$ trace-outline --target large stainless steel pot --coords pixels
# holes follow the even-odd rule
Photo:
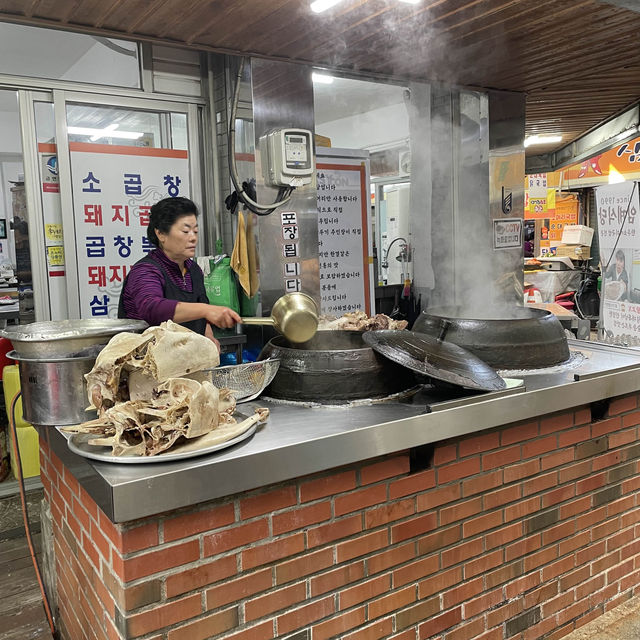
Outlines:
[[[67,320],[39,322],[22,325],[10,326],[0,332],[0,336],[8,338],[11,342],[15,351],[21,356],[28,358],[44,358],[68,357],[94,345],[106,344],[113,335],[122,332],[139,332],[148,327],[147,323],[141,320],[117,319],[104,318],[100,319]]]
[[[310,341],[297,345],[290,343],[282,336],[274,337],[262,350],[259,359],[276,358],[280,359],[280,368],[265,394],[273,397],[294,400],[324,402],[347,401],[355,399],[383,397],[406,389],[414,385],[414,376],[410,371],[378,354],[364,343],[361,333],[349,331],[319,331]]]
[[[412,330],[451,342],[469,350],[492,367],[500,369],[524,369],[541,368],[556,365],[569,359],[570,355],[565,332],[559,320],[548,311],[533,308],[515,307],[509,310],[509,314],[487,314],[483,317],[475,318],[464,317],[460,309],[452,307],[431,309],[422,313],[415,321]]]
[[[86,408],[88,404],[86,383],[84,375],[90,371],[95,362],[95,355],[91,356],[41,359],[25,358],[14,351],[9,353],[9,357],[18,361],[22,396],[23,416],[26,421],[36,425],[60,426],[80,423],[95,418],[95,412],[87,412]]]

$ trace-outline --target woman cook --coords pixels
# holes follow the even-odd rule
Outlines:
[[[229,308],[209,304],[205,290],[203,273],[193,259],[195,254],[198,234],[197,207],[190,199],[180,197],[162,199],[151,207],[147,236],[150,242],[156,248],[133,265],[124,282],[119,304],[118,318],[143,319],[150,325],[157,325],[169,319],[214,340],[211,324],[221,328],[229,328],[241,320],[238,314]]]

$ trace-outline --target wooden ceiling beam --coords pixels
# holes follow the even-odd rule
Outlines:
[[[193,31],[186,41],[190,44],[195,43],[199,37],[214,29],[215,24],[225,24],[224,34],[226,39],[232,39],[238,37],[249,27],[257,22],[261,22],[273,13],[291,4],[291,0],[270,0],[270,2],[251,7],[243,6],[239,3],[234,3],[219,12],[212,12],[212,16]],[[231,21],[231,25],[226,24]]]
[[[70,20],[72,16],[76,13],[78,9],[82,4],[84,0],[76,0],[72,2],[69,2],[66,11],[64,11],[60,20],[63,25],[67,24]]]
[[[514,28],[522,29],[526,32],[530,42],[534,43],[536,35],[548,27],[548,18],[538,18],[531,21],[524,22],[513,27]],[[488,42],[473,42],[469,48],[479,49],[483,44],[488,45],[486,51],[494,55],[499,50],[496,45],[500,43],[505,44],[509,42],[506,37],[509,32],[509,27],[486,39],[492,41],[490,46]],[[576,12],[580,13],[581,9],[593,5],[593,0],[584,0],[581,2],[572,2],[570,6],[555,12],[555,16]],[[351,60],[353,64],[358,65],[360,61],[370,56],[371,48],[375,48],[376,41],[367,40],[366,45],[361,48],[362,53],[358,56],[351,56]],[[349,48],[357,47],[358,41],[346,43]],[[445,40],[442,46],[451,46],[453,45]],[[519,44],[522,45],[522,37]]]
[[[163,22],[162,28],[154,34],[161,39],[165,38],[171,30],[177,33],[181,31],[183,24],[201,8],[202,0],[178,0],[173,3],[174,10],[177,17]],[[186,41],[186,33],[179,40]]]
[[[612,13],[604,6],[594,7],[594,0],[582,0],[584,1],[564,4],[553,2],[549,5],[539,2],[532,6],[526,7],[515,15],[468,32],[460,37],[464,38],[474,36],[480,31],[484,31],[488,28],[495,28],[502,24],[506,25],[498,36],[490,35],[484,39],[474,39],[474,44],[480,44],[498,37],[503,38],[508,35],[513,36],[526,36],[528,40],[533,41],[533,34],[551,28],[559,33],[565,25],[571,24],[578,25],[585,21],[585,17],[592,16],[594,11],[598,13],[598,19],[603,20]],[[531,13],[535,14],[533,19],[528,17]],[[546,5],[548,11],[542,11]]]
[[[42,0],[31,0],[28,5],[28,6],[25,10],[25,15],[27,18],[31,18],[34,14],[37,8],[41,1]]]
[[[141,25],[145,24],[148,19],[151,15],[160,13],[166,9],[172,0],[154,0],[154,2],[150,2],[145,10],[141,11],[137,16],[131,16],[129,24],[125,32],[130,35],[136,34]]]
[[[112,0],[111,4],[108,4],[97,18],[95,21],[94,25],[96,28],[100,28],[104,26],[105,21],[123,5],[127,0]]]
[[[386,0],[353,0],[318,16],[309,10],[309,0],[274,0],[259,3],[243,0],[61,0],[57,3],[39,0],[0,0],[0,16],[16,23],[45,26],[110,37],[180,46],[195,50],[253,56],[367,73],[376,76],[392,76],[419,81],[439,80],[468,86],[527,92],[527,131],[553,131],[561,128],[564,135],[578,135],[638,99],[640,92],[640,48],[635,45],[640,16],[622,8],[590,0],[563,2],[553,0],[425,0],[419,5],[406,5]]]

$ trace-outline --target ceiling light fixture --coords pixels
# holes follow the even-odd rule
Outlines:
[[[320,84],[332,84],[334,80],[334,77],[329,75],[321,74],[313,72],[312,75],[312,82]]]
[[[343,0],[316,0],[311,3],[310,7],[312,11],[316,13],[320,13],[325,11],[334,6],[340,3]]]
[[[97,128],[81,127],[68,126],[68,133],[78,135],[90,136],[91,141],[95,141],[101,138],[105,137],[136,140],[140,138],[144,135],[142,132],[128,131],[119,131],[113,130],[119,125],[110,125],[102,129]]]
[[[527,137],[524,141],[524,147],[535,145],[548,144],[560,142],[562,139],[562,135],[534,135]]]
[[[94,142],[103,137],[108,133],[113,131],[118,128],[119,124],[111,124],[104,128],[104,129],[101,133],[97,133],[94,135],[90,137],[90,141]]]
[[[420,0],[399,0],[402,2],[409,4],[417,4],[422,1]]]
[[[615,136],[616,141],[617,140],[621,140],[630,136],[633,135],[638,132],[638,128],[637,126],[633,126]]]

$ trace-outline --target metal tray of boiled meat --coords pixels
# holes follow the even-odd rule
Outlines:
[[[211,453],[228,448],[249,439],[262,423],[254,423],[246,430],[240,434],[222,442],[212,440],[219,435],[218,428],[197,438],[175,445],[166,451],[152,456],[113,456],[109,446],[99,446],[87,444],[89,439],[96,438],[95,434],[77,433],[68,434],[62,433],[67,439],[67,445],[71,451],[83,457],[102,462],[122,464],[137,464],[156,463],[182,460]],[[239,423],[247,419],[246,415],[235,411],[234,416]]]
[[[425,334],[403,331],[384,330],[364,332],[363,340],[374,350],[387,358],[408,368],[419,374],[471,389],[485,391],[503,391],[507,385],[494,369],[467,350],[452,343],[443,341]]]

